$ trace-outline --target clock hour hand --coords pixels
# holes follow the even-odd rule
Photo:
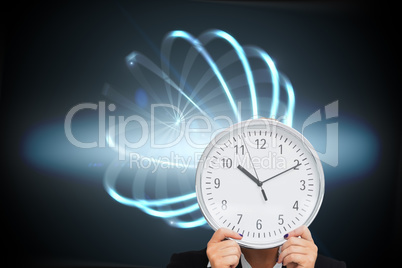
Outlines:
[[[261,192],[265,201],[268,201],[266,194],[263,188],[261,187],[263,186],[260,186],[261,190]]]
[[[250,173],[243,167],[240,165],[238,165],[237,168],[241,171],[248,177],[253,181],[259,186],[263,185],[262,184],[257,178]]]
[[[274,178],[287,172],[291,170],[295,169],[299,166],[301,165],[298,161],[297,164],[294,166],[273,176],[261,182],[261,185],[266,182]]]

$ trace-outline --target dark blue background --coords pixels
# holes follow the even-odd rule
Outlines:
[[[1,123],[1,202],[3,223],[2,234],[2,262],[35,265],[101,265],[118,264],[156,266],[164,266],[173,252],[204,248],[212,233],[209,229],[172,229],[163,221],[116,202],[105,191],[102,184],[103,169],[81,169],[77,166],[76,172],[61,173],[53,170],[50,163],[47,169],[35,167],[24,158],[24,143],[32,130],[47,124],[62,122],[68,110],[80,102],[97,102],[104,99],[101,93],[105,82],[126,89],[134,79],[124,63],[124,58],[134,49],[156,61],[160,58],[155,52],[167,32],[178,29],[185,30],[196,36],[206,30],[216,28],[230,32],[241,44],[253,44],[263,48],[273,57],[279,69],[291,79],[297,95],[296,114],[299,106],[306,107],[309,114],[335,100],[339,100],[339,128],[345,115],[369,127],[377,138],[379,147],[376,164],[368,173],[353,175],[340,185],[333,185],[327,190],[322,208],[311,228],[321,253],[346,261],[351,268],[374,262],[394,264],[400,248],[401,139],[399,88],[401,43],[397,39],[401,30],[396,24],[396,7],[383,4],[361,6],[357,4],[307,3],[184,1],[149,2],[129,1],[62,1],[46,2],[17,2],[8,7],[2,6],[2,16]]]

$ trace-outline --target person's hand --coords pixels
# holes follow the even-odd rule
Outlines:
[[[231,230],[224,228],[219,228],[214,234],[211,238],[207,246],[207,255],[210,262],[212,268],[229,268],[236,267],[239,262],[241,254],[241,250],[239,245],[235,241],[231,240],[226,240],[226,238],[241,239],[242,237],[241,235]]]
[[[285,235],[285,237],[287,240],[283,245],[281,254],[279,255],[278,262],[289,268],[313,268],[315,264],[317,256],[318,249],[314,242],[309,230],[306,226],[302,226]]]

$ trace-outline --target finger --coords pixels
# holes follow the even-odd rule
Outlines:
[[[240,257],[241,253],[241,251],[239,245],[238,246],[237,242],[235,246],[232,245],[224,248],[220,248],[219,250],[219,254],[224,257],[225,256],[235,255],[239,257]]]
[[[218,247],[216,248],[223,249],[232,247],[239,248],[240,251],[240,245],[239,247],[238,243],[233,240],[225,240],[221,242],[220,242]]]
[[[285,235],[284,238],[287,239],[291,238],[292,237],[300,237],[309,241],[313,241],[313,239],[310,230],[304,225],[303,225]]]
[[[300,237],[291,237],[283,244],[281,253],[278,259],[278,263],[282,262],[284,266],[290,262],[297,263],[301,266],[305,264],[314,264],[317,256],[318,249],[314,242]],[[301,260],[304,264],[300,263]]]
[[[282,245],[282,251],[283,251],[287,248],[291,246],[296,246],[309,247],[310,243],[311,244],[315,242],[311,241],[297,237],[289,237],[286,242]]]
[[[227,255],[223,256],[219,255],[214,255],[208,256],[208,258],[213,268],[214,267],[237,267],[238,264],[240,259],[240,254],[230,254],[232,255]]]
[[[220,228],[214,233],[209,242],[211,243],[215,243],[220,242],[226,239],[227,238],[231,238],[239,240],[242,239],[242,235],[232,230],[231,230],[224,228]]]
[[[219,243],[208,243],[207,249],[207,253],[208,257],[218,257],[220,258],[226,256],[232,255],[236,255],[240,257],[241,253],[241,251],[240,247],[235,241],[231,240],[227,240]]]
[[[290,263],[301,264],[305,256],[306,255],[298,254],[292,254],[287,256],[283,259],[282,264],[284,266],[288,266]]]
[[[290,267],[296,264],[295,267],[314,267],[316,260],[316,255],[312,254],[290,254],[286,256],[285,256],[282,262],[282,265],[288,267]]]
[[[226,240],[219,242],[209,242],[207,248],[207,255],[209,260],[213,267],[236,267],[240,259],[241,253],[240,247],[236,241],[232,240]]]
[[[238,263],[239,265],[240,256],[230,255],[231,256],[227,256],[223,258],[222,257],[222,261],[223,267],[237,267]]]
[[[287,249],[282,248],[282,252],[280,254],[278,258],[278,263],[282,263],[284,259],[288,256],[292,254],[297,254],[306,255],[310,253],[309,248],[308,248],[301,246],[296,245],[292,245],[286,248]]]

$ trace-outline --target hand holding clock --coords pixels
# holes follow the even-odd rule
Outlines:
[[[207,246],[207,255],[210,262],[212,268],[233,268],[237,266],[239,262],[241,254],[240,246],[235,241],[231,240],[227,240],[227,238],[240,239],[243,237],[241,235],[231,230],[224,228],[220,228],[214,233]]]
[[[301,267],[308,268],[314,268],[317,257],[317,253],[318,249],[314,242],[311,234],[308,228],[303,225],[284,236],[287,240],[282,247],[282,251],[278,258],[278,263],[281,263],[288,268],[297,268]]]
[[[282,251],[278,258],[277,262],[280,263],[289,268],[313,268],[316,261],[318,249],[313,240],[309,229],[305,226],[301,226],[284,236],[287,240],[282,247]],[[207,249],[207,255],[212,268],[219,268],[236,267],[240,261],[241,249],[239,245],[233,240],[228,240],[225,238],[242,239],[241,235],[231,230],[224,228],[219,228],[214,234],[208,244]],[[254,254],[267,254],[266,250],[256,250]],[[256,260],[250,259],[245,254],[247,262],[255,264]],[[277,248],[267,249],[268,250],[277,251]],[[262,267],[265,264],[259,263]],[[248,249],[249,251],[253,249]]]

